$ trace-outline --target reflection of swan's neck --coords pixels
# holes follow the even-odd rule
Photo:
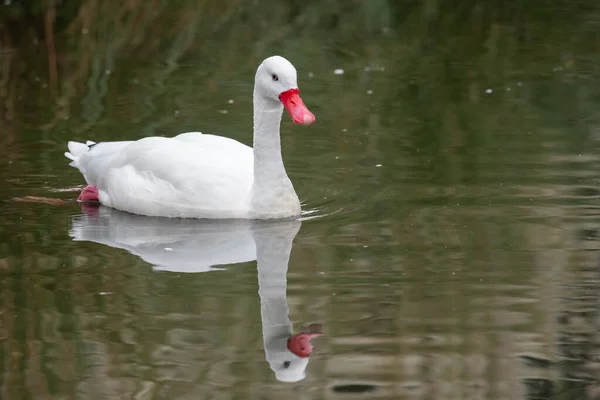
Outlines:
[[[275,234],[271,235],[264,235],[256,240],[259,291],[263,332],[263,336],[265,343],[265,350],[268,358],[275,341],[285,338],[286,341],[292,334],[292,325],[288,317],[288,309],[286,295],[286,277],[293,237],[285,237],[287,235]]]
[[[287,349],[287,341],[293,333],[292,324],[288,316],[289,311],[287,303],[286,294],[288,264],[293,240],[300,226],[299,221],[290,221],[286,229],[258,230],[254,232],[256,247],[258,273],[259,293],[261,304],[261,316],[265,356],[271,368],[275,373],[278,380],[287,381],[297,381],[305,377],[304,371],[308,362],[308,358],[299,358]]]

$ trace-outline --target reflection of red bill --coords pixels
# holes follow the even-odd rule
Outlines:
[[[308,109],[304,104],[300,96],[297,88],[293,88],[281,93],[279,96],[280,101],[282,102],[285,108],[292,118],[293,122],[297,124],[301,124],[308,125],[313,123],[316,119],[314,115]]]
[[[288,339],[287,346],[288,350],[300,358],[304,358],[309,357],[313,350],[310,340],[323,334],[319,332],[313,332],[311,333],[300,333],[292,336]]]

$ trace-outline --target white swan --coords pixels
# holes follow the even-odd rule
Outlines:
[[[70,142],[65,156],[72,160],[71,165],[79,169],[88,185],[79,196],[79,201],[98,201],[103,205],[136,214],[151,216],[218,219],[225,218],[265,219],[294,217],[300,215],[300,203],[291,182],[286,173],[282,159],[280,140],[280,124],[284,106],[296,124],[312,124],[316,119],[306,107],[298,93],[296,70],[290,62],[278,55],[265,59],[257,69],[253,96],[254,118],[254,143],[252,148],[229,138],[195,132],[184,133],[172,138],[149,137],[134,141],[88,143]]]
[[[262,332],[266,359],[278,380],[285,382],[295,382],[304,379],[312,348],[310,340],[321,334],[319,325],[310,325],[294,335],[287,302],[287,271],[293,241],[302,223],[295,219],[280,221],[218,220],[206,221],[179,219],[150,218],[126,213],[106,207],[86,209],[86,215],[74,217],[69,235],[76,241],[89,241],[127,250],[152,264],[154,270],[184,273],[205,272],[216,269],[216,265],[233,264],[257,260],[258,281],[261,310]]]

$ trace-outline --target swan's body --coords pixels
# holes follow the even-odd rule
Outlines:
[[[149,137],[136,141],[98,143],[88,150],[84,149],[75,166],[82,172],[88,184],[98,187],[99,201],[104,205],[137,214],[152,216],[206,218],[244,218],[250,210],[250,194],[253,182],[253,149],[232,139],[195,132],[190,132],[170,138]],[[292,214],[297,210],[285,206]],[[77,153],[70,145],[71,154]]]
[[[73,161],[71,165],[79,169],[90,186],[80,195],[80,200],[96,200],[104,205],[132,213],[151,216],[194,218],[243,218],[262,219],[294,217],[300,215],[300,203],[282,162],[279,127],[284,105],[296,123],[310,124],[315,118],[304,105],[298,94],[295,69],[286,59],[276,56],[266,59],[259,67],[255,76],[254,103],[254,148],[247,146],[230,138],[193,132],[181,134],[172,138],[149,137],[134,141],[87,143],[69,142],[69,152],[64,154]]]

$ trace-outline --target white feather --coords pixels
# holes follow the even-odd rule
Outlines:
[[[230,138],[193,132],[184,133],[172,138],[158,137],[149,137],[134,141],[104,142],[96,143],[89,140],[85,143],[69,142],[66,157],[73,161],[70,165],[79,169],[88,184],[98,187],[99,201],[104,205],[137,214],[152,216],[195,218],[285,218],[300,215],[300,203],[281,160],[279,129],[283,107],[277,97],[279,93],[297,87],[295,68],[286,60],[278,56],[268,58],[259,66],[255,79],[254,104],[254,149]],[[276,72],[280,78],[276,81],[271,78]]]

